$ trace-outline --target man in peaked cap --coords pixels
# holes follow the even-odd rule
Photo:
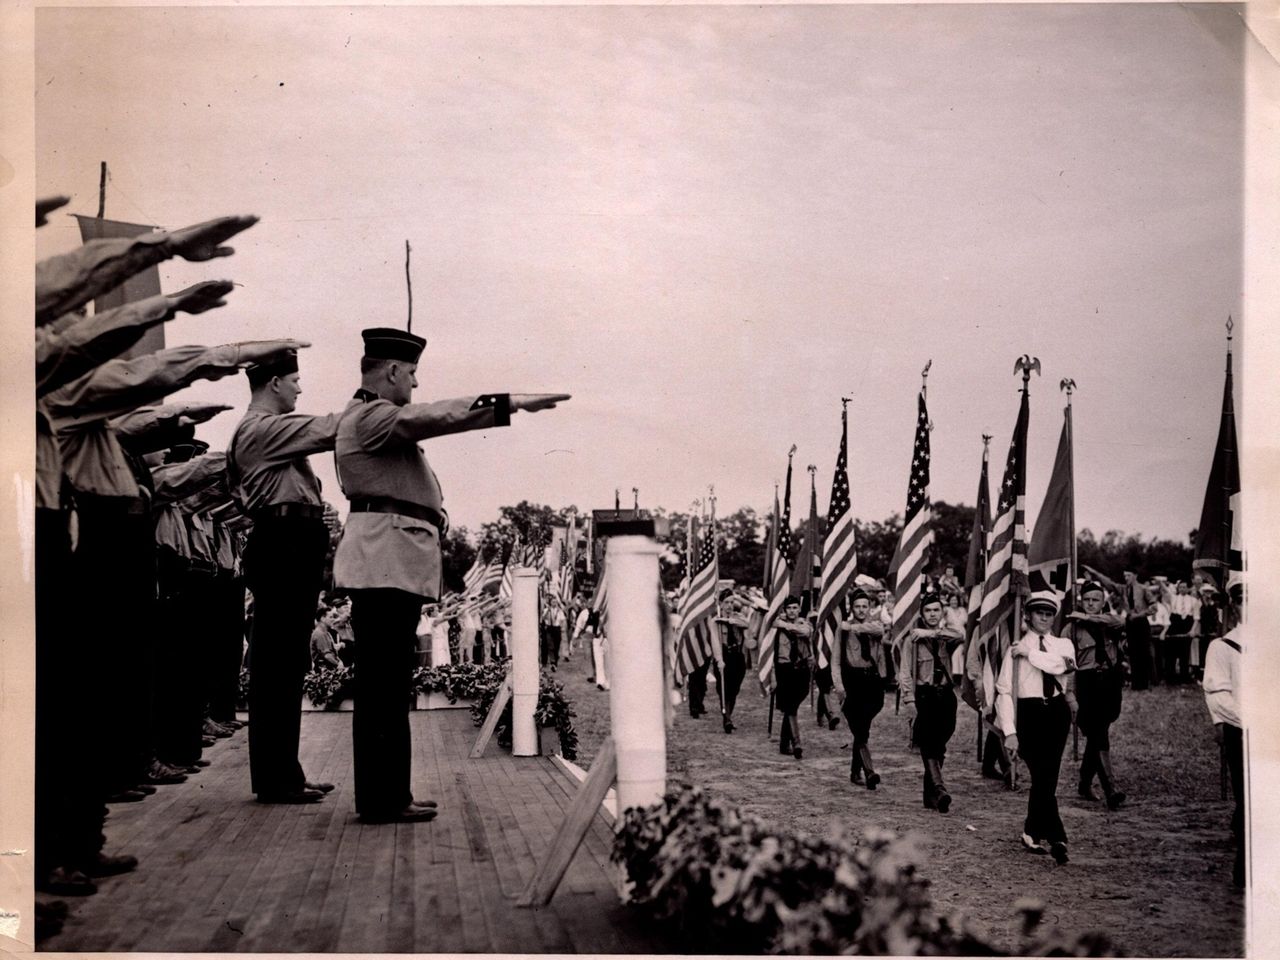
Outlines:
[[[356,805],[361,820],[374,823],[426,821],[435,817],[435,802],[415,803],[410,789],[411,743],[408,715],[408,694],[414,662],[415,630],[423,603],[437,600],[441,592],[441,541],[449,528],[439,483],[417,442],[440,435],[509,425],[512,412],[551,409],[568,395],[482,394],[428,403],[411,403],[419,359],[427,341],[411,333],[389,328],[363,330],[364,354],[361,363],[362,385],[341,417],[335,444],[339,482],[350,503],[350,513],[334,562],[335,586],[352,592],[352,622],[360,655],[355,673],[353,735]]]
[[[319,482],[309,464],[307,456],[334,448],[339,415],[311,416],[294,412],[301,392],[296,349],[247,366],[252,399],[227,448],[227,472],[233,492],[254,524],[242,558],[246,582],[254,597],[255,613],[250,642],[249,736],[251,789],[263,803],[309,803],[321,800],[333,785],[307,782],[298,758],[303,681],[309,662],[309,640],[322,583],[329,540]]]
[[[1034,592],[1023,607],[1028,630],[1010,645],[1009,655],[1004,658],[996,684],[996,715],[1011,755],[1020,751],[1028,766],[1031,782],[1022,842],[1031,853],[1050,853],[1059,865],[1068,862],[1067,838],[1057,807],[1056,790],[1063,752],[1072,718],[1065,694],[1067,675],[1075,670],[1075,648],[1070,640],[1049,634],[1059,607],[1055,592],[1050,590]]]
[[[1110,755],[1110,726],[1120,717],[1125,657],[1124,638],[1124,617],[1104,612],[1105,592],[1101,582],[1089,579],[1080,588],[1081,610],[1069,613],[1064,632],[1075,648],[1077,670],[1071,675],[1078,705],[1077,724],[1086,737],[1086,748],[1079,772],[1078,795],[1084,799],[1097,801],[1092,785],[1095,776],[1101,785],[1109,808],[1116,809],[1126,800],[1125,794],[1116,785]]]

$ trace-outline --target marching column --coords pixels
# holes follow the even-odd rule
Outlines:
[[[538,574],[535,569],[522,567],[515,571],[513,580],[511,653],[512,658],[512,751],[514,756],[533,756],[538,754],[538,734],[535,716],[539,691]]]

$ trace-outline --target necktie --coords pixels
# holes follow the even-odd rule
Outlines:
[[[1043,695],[1046,700],[1050,698],[1056,693],[1056,685],[1052,675],[1042,672],[1043,688]],[[1039,649],[1043,652],[1047,651],[1044,635],[1039,635]]]
[[[860,646],[861,655],[865,665],[871,665],[871,658],[869,642],[869,636],[865,633],[859,633],[858,638]]]
[[[1105,629],[1099,625],[1097,629],[1098,631],[1095,640],[1095,658],[1098,666],[1105,669],[1111,668],[1111,661],[1106,651],[1105,640]]]

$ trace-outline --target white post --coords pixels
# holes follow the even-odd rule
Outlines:
[[[617,754],[617,804],[619,815],[630,807],[647,806],[660,801],[665,792],[666,762],[662,636],[659,620],[659,546],[652,538],[639,536],[620,536],[609,539],[607,548],[609,665],[611,686],[611,726]]]
[[[538,734],[534,716],[539,693],[538,582],[538,571],[532,568],[519,567],[514,570],[511,605],[512,619],[510,646],[512,661],[512,750],[513,756],[533,756],[538,754]]]

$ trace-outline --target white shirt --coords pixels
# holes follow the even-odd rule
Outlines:
[[[1216,638],[1208,645],[1202,685],[1207,706],[1213,723],[1228,723],[1238,728],[1242,727],[1239,703],[1239,684],[1241,653],[1224,640],[1229,639],[1242,646],[1241,628],[1237,626],[1223,638]]]
[[[996,710],[998,725],[1006,736],[1016,732],[1016,705],[1013,698],[1013,667],[1017,666],[1018,694],[1020,698],[1038,698],[1043,696],[1043,677],[1048,673],[1053,679],[1059,695],[1064,691],[1066,675],[1075,670],[1075,651],[1073,643],[1067,638],[1045,635],[1041,638],[1038,634],[1029,631],[1022,637],[1028,648],[1026,656],[1016,657],[1008,653],[1004,657],[996,684]],[[1040,650],[1042,639],[1045,649]]]
[[[1175,615],[1189,617],[1194,617],[1198,614],[1199,602],[1196,598],[1189,594],[1175,594],[1172,599],[1170,606],[1171,613]]]

